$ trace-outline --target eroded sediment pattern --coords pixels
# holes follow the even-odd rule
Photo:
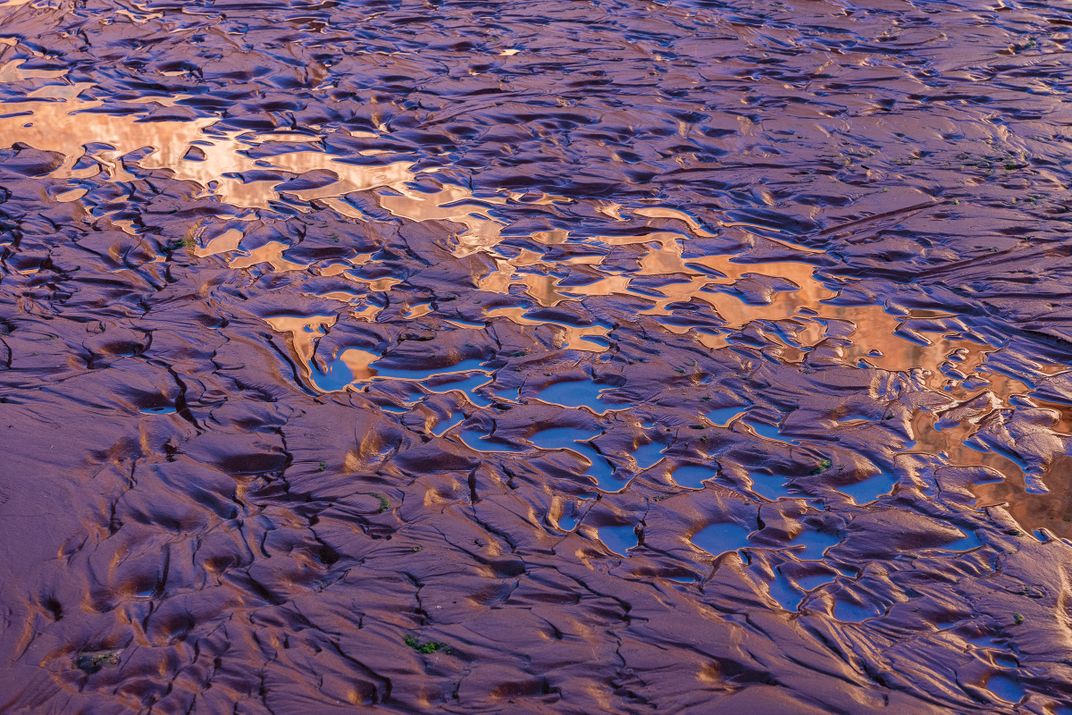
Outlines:
[[[200,3],[8,0],[0,11],[0,711],[24,712],[354,712],[650,712],[1072,712],[1070,572],[1072,433],[1071,169],[1072,14],[1050,2],[530,2]]]

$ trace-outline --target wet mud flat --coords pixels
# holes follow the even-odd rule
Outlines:
[[[223,2],[205,3],[6,0],[0,17],[0,711],[41,713],[622,712],[1072,712],[1071,298],[1072,13],[1055,3],[993,2]]]

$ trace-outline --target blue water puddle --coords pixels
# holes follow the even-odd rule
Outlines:
[[[662,458],[662,451],[666,448],[665,444],[658,442],[651,442],[640,446],[633,452],[633,456],[637,463],[640,469],[647,469],[658,463]]]
[[[784,437],[776,426],[771,425],[761,422],[752,420],[744,422],[748,425],[759,435],[767,439],[795,445],[798,441],[790,438]]]
[[[994,444],[982,441],[978,436],[974,436],[962,442],[964,445],[978,452],[985,453],[992,452],[1011,461],[1025,473],[1031,473],[1031,466],[1017,454],[1009,450]]]
[[[579,518],[574,514],[562,515],[557,521],[559,528],[565,531],[571,531],[576,528],[576,527],[579,522]]]
[[[894,475],[883,472],[857,483],[837,487],[837,490],[849,496],[857,506],[861,506],[872,502],[883,496],[891,493],[898,480]]]
[[[394,368],[382,365],[383,358],[370,364],[370,366],[378,376],[420,381],[436,375],[464,372],[481,369],[483,361],[476,359],[467,359],[453,365],[428,369],[410,369]]]
[[[673,576],[665,577],[669,580],[677,583],[688,584],[696,583],[699,581],[695,576],[687,575],[685,576]]]
[[[711,554],[717,556],[748,546],[749,529],[733,522],[724,522],[712,524],[695,533],[691,538],[692,543]]]
[[[810,591],[814,589],[834,581],[838,577],[836,573],[831,572],[829,573],[819,573],[803,575],[796,578],[797,584],[806,591]]]
[[[409,408],[390,405],[380,405],[380,408],[385,411],[391,413],[400,414],[404,414],[410,411]]]
[[[585,335],[580,338],[583,341],[591,343],[597,346],[605,348],[610,347],[613,343],[606,338],[596,335]]]
[[[713,409],[704,413],[705,417],[716,426],[725,427],[733,418],[746,413],[748,408],[742,405],[736,406],[717,408]]]
[[[614,478],[614,469],[610,462],[597,451],[589,443],[581,442],[571,448],[586,457],[590,461],[590,466],[586,473],[595,478],[599,489],[609,492],[619,491],[625,486],[620,481]]]
[[[175,406],[171,405],[165,405],[167,406],[153,407],[146,407],[139,410],[140,413],[150,415],[158,415],[173,414],[177,411]]]
[[[803,545],[804,549],[794,548],[793,552],[801,560],[822,560],[827,549],[839,543],[841,539],[840,535],[814,530],[806,530],[791,541],[790,546],[797,547]]]
[[[470,428],[462,430],[460,434],[461,440],[469,447],[477,451],[486,452],[511,452],[513,453],[525,451],[524,450],[509,443],[483,434],[478,430]]]
[[[585,432],[570,428],[548,428],[529,437],[529,442],[542,449],[566,449],[581,455],[591,463],[586,473],[595,478],[599,489],[610,492],[619,491],[624,485],[614,477],[614,469],[612,464],[587,441],[600,432]]]
[[[789,489],[790,485],[786,478],[776,475],[752,474],[751,477],[751,490],[756,493],[772,501],[776,501],[780,498],[792,496]]]
[[[465,416],[461,411],[455,411],[445,419],[437,423],[431,430],[435,436],[439,437],[464,420]]]
[[[835,619],[844,622],[850,622],[857,623],[881,615],[882,611],[871,608],[867,608],[857,604],[842,600],[836,600],[833,611]]]
[[[858,568],[849,564],[826,564],[831,566],[840,576],[850,579],[855,579],[859,577],[861,570]]]
[[[619,526],[604,526],[598,528],[598,535],[600,540],[612,551],[622,556],[628,556],[628,550],[634,547],[640,542],[633,525],[621,525]]]
[[[325,369],[321,370],[315,358],[310,360],[308,364],[312,383],[320,392],[336,392],[344,390],[354,382],[354,374],[344,361],[341,353],[335,359],[325,363]]]
[[[600,400],[600,395],[606,388],[599,385],[589,380],[579,380],[561,382],[553,384],[538,393],[537,398],[545,402],[571,408],[585,407],[600,415],[617,408]]]
[[[986,633],[971,636],[967,636],[967,640],[975,644],[995,649],[1000,649],[1004,647],[1004,637]],[[961,622],[955,621],[938,630],[947,630],[955,627]]]
[[[1018,661],[1010,655],[1003,653],[995,653],[991,656],[997,664],[1010,668],[1017,668],[1019,665]]]
[[[540,448],[551,449],[573,448],[576,443],[593,438],[599,434],[598,429],[589,431],[566,427],[558,427],[544,429],[530,436],[529,441]]]
[[[558,517],[556,521],[558,528],[564,531],[573,531],[579,524],[585,513],[582,507],[583,501],[581,502],[567,502],[566,507]]]
[[[514,402],[518,401],[520,397],[520,387],[515,387],[513,388],[505,388],[492,391],[495,395],[506,400]]]
[[[1014,678],[1009,675],[999,673],[991,676],[986,684],[986,689],[993,693],[1003,700],[1014,703],[1018,702],[1025,696],[1026,692],[1023,686]]]
[[[717,471],[705,466],[695,465],[684,465],[674,470],[671,476],[675,483],[683,487],[695,489],[702,489],[704,480],[713,478],[717,475]]]
[[[485,407],[491,404],[490,400],[477,393],[476,390],[492,381],[493,377],[485,373],[479,372],[474,374],[436,383],[435,385],[424,385],[430,392],[443,393],[454,391],[462,391],[475,406]]]
[[[774,579],[768,585],[770,595],[775,599],[784,610],[794,612],[798,610],[805,596],[805,594],[792,585],[786,577],[779,571]]]
[[[421,383],[428,391],[441,394],[453,391],[462,391],[475,406],[485,407],[491,404],[490,400],[478,393],[478,389],[492,381],[493,377],[481,368],[482,361],[475,359],[464,360],[454,365],[438,368],[413,370],[392,368],[382,366],[380,357],[369,365],[370,379],[390,378],[418,382],[437,377],[441,378],[431,385]],[[308,365],[313,385],[322,392],[338,392],[355,383],[355,375],[343,358],[349,350],[342,350],[335,359],[326,362],[323,369],[312,359]]]
[[[957,540],[946,544],[939,548],[943,550],[958,552],[968,551],[982,545],[982,541],[974,531]]]

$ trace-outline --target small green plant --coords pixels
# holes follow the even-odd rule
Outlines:
[[[1019,625],[1023,624],[1026,620],[1024,615],[1020,613],[1014,613],[1013,616],[1014,624]]]
[[[326,470],[327,466],[326,462],[322,461],[320,461],[318,470],[319,472],[323,472]]]
[[[812,470],[812,474],[815,475],[819,474],[829,469],[832,465],[832,461],[826,457],[822,457],[819,462],[817,466]]]
[[[390,503],[388,499],[382,494],[378,493],[374,493],[373,496],[378,500],[379,504],[379,509],[377,513],[383,513],[387,511],[390,507]]]
[[[404,640],[406,645],[415,651],[424,654],[430,654],[442,651],[449,654],[450,648],[446,644],[436,641],[421,642],[414,635],[405,635]]]

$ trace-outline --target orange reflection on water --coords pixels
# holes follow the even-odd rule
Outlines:
[[[340,162],[330,155],[311,147],[320,137],[297,133],[255,134],[239,132],[206,132],[218,119],[201,117],[188,120],[145,121],[137,114],[112,115],[98,111],[104,103],[80,97],[92,84],[53,84],[28,93],[23,101],[2,104],[4,116],[0,118],[0,139],[6,147],[21,142],[42,150],[62,153],[66,160],[53,174],[53,178],[86,177],[100,169],[74,170],[74,166],[85,156],[85,144],[107,144],[115,149],[97,155],[113,180],[132,180],[115,159],[140,149],[149,148],[153,151],[139,162],[144,169],[169,169],[177,179],[194,181],[230,206],[264,208],[279,197],[279,180],[243,182],[241,178],[227,175],[273,169],[298,175],[313,171],[330,171],[336,178],[327,186],[292,193],[306,200],[399,184],[413,179],[409,161],[369,166]],[[286,151],[258,161],[247,154],[248,149],[274,142],[305,143],[311,148]],[[0,76],[21,79],[26,76],[59,76],[44,72],[21,73],[16,62],[5,65]],[[146,98],[136,103],[173,104],[182,98]]]
[[[287,334],[293,352],[301,365],[306,365],[311,361],[316,349],[316,343],[325,332],[337,322],[337,315],[314,315],[310,316],[280,316],[264,319],[277,332]]]
[[[301,270],[306,268],[308,264],[301,264],[288,260],[283,256],[283,252],[288,249],[289,245],[279,242],[272,241],[236,257],[229,261],[229,267],[236,269],[248,268],[258,264],[267,263],[277,272]]]
[[[200,258],[226,253],[238,250],[243,234],[238,229],[229,229],[211,239],[205,246],[193,249],[194,255]]]
[[[972,487],[983,505],[1008,500],[1012,514],[1025,523],[1044,525],[1061,534],[1072,535],[1067,517],[1050,498],[1027,491],[1051,480],[1058,488],[1068,480],[1061,471],[1070,461],[1058,455],[1042,475],[1025,475],[1018,463],[977,441],[968,445],[979,428],[1012,412],[1013,401],[1031,392],[1029,383],[987,368],[987,356],[996,349],[973,338],[953,316],[919,311],[897,316],[876,305],[841,305],[830,302],[839,292],[816,278],[814,265],[803,261],[743,263],[723,254],[683,259],[682,247],[687,235],[655,229],[639,235],[594,237],[591,242],[612,246],[641,246],[635,271],[600,274],[596,259],[596,279],[582,285],[565,287],[549,277],[536,285],[528,271],[541,262],[527,251],[510,260],[496,259],[496,270],[479,281],[479,288],[504,292],[519,282],[543,305],[554,305],[568,298],[620,295],[643,299],[652,305],[640,315],[667,317],[692,300],[708,304],[724,322],[724,331],[716,334],[679,324],[663,323],[667,331],[690,335],[712,349],[726,346],[729,335],[757,321],[777,324],[779,331],[762,331],[782,360],[798,362],[819,345],[845,365],[863,365],[908,375],[918,388],[941,395],[947,405],[934,411],[920,410],[911,421],[913,443],[905,453],[940,454],[946,464],[989,468],[1000,481]],[[637,211],[616,205],[602,207],[604,213],[621,221],[627,212],[648,218],[681,220],[695,236],[712,236],[699,223],[680,211],[648,207]],[[657,288],[633,289],[632,284],[646,275],[668,279]],[[1062,408],[1053,428],[1065,432],[1072,423],[1072,409]],[[1053,437],[1054,453],[1061,454],[1062,442]],[[1039,435],[1054,433],[1041,426]],[[548,262],[546,275],[556,266]],[[518,321],[520,310],[510,316]]]
[[[520,325],[550,325],[558,334],[555,346],[560,349],[568,349],[592,352],[604,352],[608,347],[592,339],[605,338],[609,332],[608,328],[599,325],[578,327],[559,324],[550,324],[540,321],[526,318],[524,308],[514,307],[503,307],[486,311],[485,315],[490,318],[505,317]]]
[[[324,171],[322,186],[286,191],[301,201],[316,201],[349,218],[364,221],[363,213],[340,198],[346,194],[384,189],[375,199],[385,209],[399,217],[415,221],[443,220],[463,225],[464,230],[457,238],[456,251],[460,256],[490,248],[501,242],[501,223],[490,216],[489,208],[508,202],[501,196],[477,199],[464,187],[447,184],[432,192],[413,188],[412,162],[405,161],[368,165],[340,161],[315,147],[320,136],[294,132],[258,134],[233,131],[211,131],[217,119],[204,117],[187,120],[145,121],[137,114],[112,115],[98,111],[104,102],[80,98],[93,85],[64,83],[47,85],[28,93],[22,101],[3,104],[4,117],[0,117],[0,142],[7,146],[21,142],[42,150],[62,153],[66,161],[52,174],[52,178],[86,178],[104,169],[113,180],[132,180],[117,158],[146,147],[153,150],[139,162],[146,169],[169,169],[178,180],[193,181],[228,205],[246,208],[266,208],[283,193],[280,179],[244,181],[239,175],[259,170],[301,175]],[[62,71],[20,71],[21,61],[12,61],[0,69],[0,82],[32,78],[59,78]],[[253,159],[247,151],[274,142],[286,142],[295,146],[261,159]],[[88,167],[74,169],[85,154],[85,144],[105,144],[115,148],[97,153]],[[172,105],[183,98],[146,97],[136,103]],[[543,195],[527,202],[546,203],[560,199]],[[365,156],[382,153],[367,150]]]
[[[9,61],[0,67],[0,82],[7,83],[39,78],[52,79],[63,77],[68,72],[65,70],[43,70],[21,69],[27,60],[19,60]]]
[[[317,356],[317,349],[320,339],[337,321],[337,315],[313,315],[308,316],[280,316],[264,319],[274,331],[287,335],[290,348],[296,359],[305,382],[310,388],[322,392],[331,392],[352,387],[354,383],[371,379],[377,372],[370,365],[381,356],[359,348],[347,348],[342,350],[329,361],[325,362]],[[331,387],[324,386],[325,376],[330,376]],[[341,378],[335,374],[341,371]]]
[[[760,320],[779,324],[779,332],[766,334],[780,358],[796,363],[821,344],[847,364],[861,363],[914,376],[921,388],[938,392],[950,400],[950,410],[940,414],[919,413],[913,421],[917,451],[947,454],[949,463],[990,467],[1008,479],[975,488],[982,500],[1010,498],[1014,514],[1054,501],[1026,492],[1025,476],[1015,462],[992,451],[977,451],[964,444],[985,420],[999,419],[1013,397],[1030,391],[1025,383],[985,370],[986,355],[993,349],[953,332],[924,335],[925,345],[907,338],[901,329],[906,318],[931,316],[894,316],[879,306],[848,306],[829,303],[838,291],[817,279],[814,266],[803,260],[748,264],[723,254],[684,258],[682,248],[688,237],[713,238],[718,228],[748,224],[714,221],[712,231],[684,211],[658,206],[625,207],[607,202],[596,210],[619,222],[630,217],[683,223],[685,233],[652,228],[636,236],[597,236],[584,242],[610,248],[640,246],[634,272],[602,271],[603,256],[587,255],[547,262],[541,253],[526,249],[511,258],[490,254],[496,269],[474,281],[478,290],[507,293],[515,283],[544,308],[591,296],[628,296],[646,301],[649,307],[640,314],[659,320],[673,315],[689,302],[705,303],[724,323],[720,330],[697,330],[685,324],[663,321],[666,330],[691,336],[711,349],[725,347],[730,334]],[[411,221],[447,221],[461,226],[454,249],[457,256],[489,252],[502,241],[503,222],[492,212],[511,201],[545,205],[569,201],[566,197],[503,194],[479,198],[463,187],[445,183],[418,190],[411,161],[363,165],[344,162],[318,149],[319,136],[301,132],[259,134],[211,130],[216,118],[140,122],[137,114],[102,114],[100,101],[80,98],[91,85],[67,83],[59,70],[23,70],[18,59],[0,67],[0,81],[61,80],[30,91],[22,101],[4,104],[0,123],[0,142],[8,146],[20,142],[65,156],[53,179],[88,177],[102,171],[116,182],[133,180],[119,158],[145,147],[153,150],[139,161],[142,168],[169,169],[177,179],[194,182],[223,202],[241,208],[264,208],[288,194],[303,202],[317,202],[352,220],[367,220],[361,211],[343,199],[349,193],[370,192],[381,208]],[[316,341],[337,319],[333,316],[268,319],[271,328],[286,335],[310,385],[318,389],[318,377],[346,369],[357,382],[372,374],[372,354],[356,348],[345,349],[328,364],[316,363]],[[286,244],[272,241],[252,250],[241,249],[242,233],[232,228],[191,250],[198,258],[224,254],[234,270],[266,265],[276,271],[299,271],[311,267],[285,258]],[[522,307],[489,310],[487,317],[503,317],[521,325],[551,325],[560,348],[599,352],[608,330],[600,326],[568,326],[529,319]],[[340,276],[379,292],[390,291],[399,281],[393,278],[365,279],[350,270],[372,259],[368,255],[316,268],[322,276]],[[323,183],[313,188],[283,190],[279,178],[245,182],[236,175],[257,170],[312,176]],[[571,241],[565,229],[536,232],[530,238],[551,247]],[[594,278],[586,284],[563,286],[559,276],[564,263]],[[958,421],[950,417],[957,405],[984,396],[990,402]],[[1061,482],[1066,462],[1057,458],[1041,479]],[[257,160],[246,152],[275,142],[283,150]],[[352,316],[374,321],[382,309],[370,304],[352,312]],[[56,200],[78,202],[85,190],[76,187],[56,193]],[[334,289],[323,296],[353,304],[357,296]],[[407,310],[406,319],[420,319],[431,311],[425,304]],[[636,279],[663,278],[656,288],[634,289]],[[85,144],[113,146],[86,159]],[[183,98],[146,98],[138,103],[174,104]],[[1030,517],[1060,526],[1055,515]],[[954,379],[948,377],[951,369],[972,380]],[[434,171],[421,174],[426,185],[435,178]],[[122,228],[134,234],[136,228],[128,222]],[[837,324],[850,324],[847,335]]]

